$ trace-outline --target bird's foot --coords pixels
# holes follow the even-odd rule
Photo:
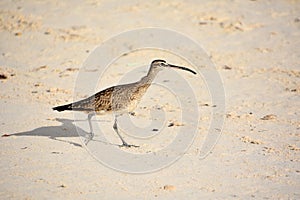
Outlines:
[[[86,138],[84,142],[86,146],[92,139],[93,139],[94,135],[92,132],[90,133],[89,134],[87,138]]]
[[[136,145],[132,145],[125,143],[121,144],[123,145],[119,145],[119,147],[124,147],[128,148],[133,147],[137,148],[140,147]]]

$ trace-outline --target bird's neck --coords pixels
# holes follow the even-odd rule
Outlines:
[[[147,74],[147,75],[140,79],[142,80],[138,81],[142,84],[151,84],[158,73],[160,71],[156,70],[152,70],[150,67],[150,69]]]

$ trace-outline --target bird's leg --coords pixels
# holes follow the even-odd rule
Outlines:
[[[140,146],[132,145],[127,144],[120,134],[118,130],[117,121],[117,117],[116,115],[114,123],[113,128],[118,135],[122,142],[122,145],[119,146],[122,147],[124,146],[125,147],[138,147]]]
[[[94,132],[92,127],[91,118],[96,114],[93,112],[91,113],[89,113],[88,116],[88,121],[90,128],[90,132],[88,138],[86,138],[85,143],[85,145],[87,145],[89,141],[93,139],[94,135]]]
[[[127,146],[128,145],[125,141],[120,134],[118,130],[117,121],[117,117],[116,115],[114,123],[113,128],[118,135],[122,142],[124,146]]]

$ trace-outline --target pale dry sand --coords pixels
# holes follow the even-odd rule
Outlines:
[[[169,3],[162,1],[143,2],[135,1],[47,1],[1,1],[0,6],[0,33],[1,37],[0,54],[0,103],[1,135],[13,135],[0,138],[0,199],[201,199],[300,199],[299,137],[300,129],[299,117],[300,97],[300,2],[296,0],[266,1],[173,1]],[[112,36],[124,31],[143,27],[158,27],[171,29],[187,35],[202,45],[215,63],[223,81],[226,95],[226,116],[222,135],[211,155],[203,160],[199,160],[199,151],[209,125],[211,106],[209,96],[203,83],[196,82],[194,76],[186,75],[186,79],[199,89],[197,94],[201,112],[199,132],[190,148],[178,162],[157,172],[134,175],[115,171],[99,163],[82,147],[73,122],[74,116],[71,112],[62,113],[52,112],[51,107],[73,100],[73,93],[80,67],[93,49]],[[176,57],[149,50],[126,56],[119,61],[113,64],[114,68],[99,82],[98,90],[114,84],[132,67],[149,64],[152,58],[161,57],[176,62]],[[169,123],[181,120],[176,118],[178,108],[167,102],[175,100],[166,96],[154,87],[147,94],[137,111],[137,116],[147,118],[147,109],[154,103],[162,103],[171,113],[168,117]],[[104,116],[97,118],[103,121],[104,131],[113,143],[120,143],[111,128],[113,118]],[[155,151],[157,140],[142,145],[136,152]],[[95,88],[87,88],[87,93],[81,95],[88,95]],[[157,99],[150,99],[155,93]]]

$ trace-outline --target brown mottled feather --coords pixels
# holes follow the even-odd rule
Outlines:
[[[132,112],[135,108],[150,85],[151,84],[141,84],[139,80],[139,82],[122,85],[114,86],[103,90],[85,99],[69,104],[52,108],[55,110],[61,111],[65,110],[84,111],[89,112],[94,111],[98,114],[110,112],[114,111],[122,113],[125,112]]]

